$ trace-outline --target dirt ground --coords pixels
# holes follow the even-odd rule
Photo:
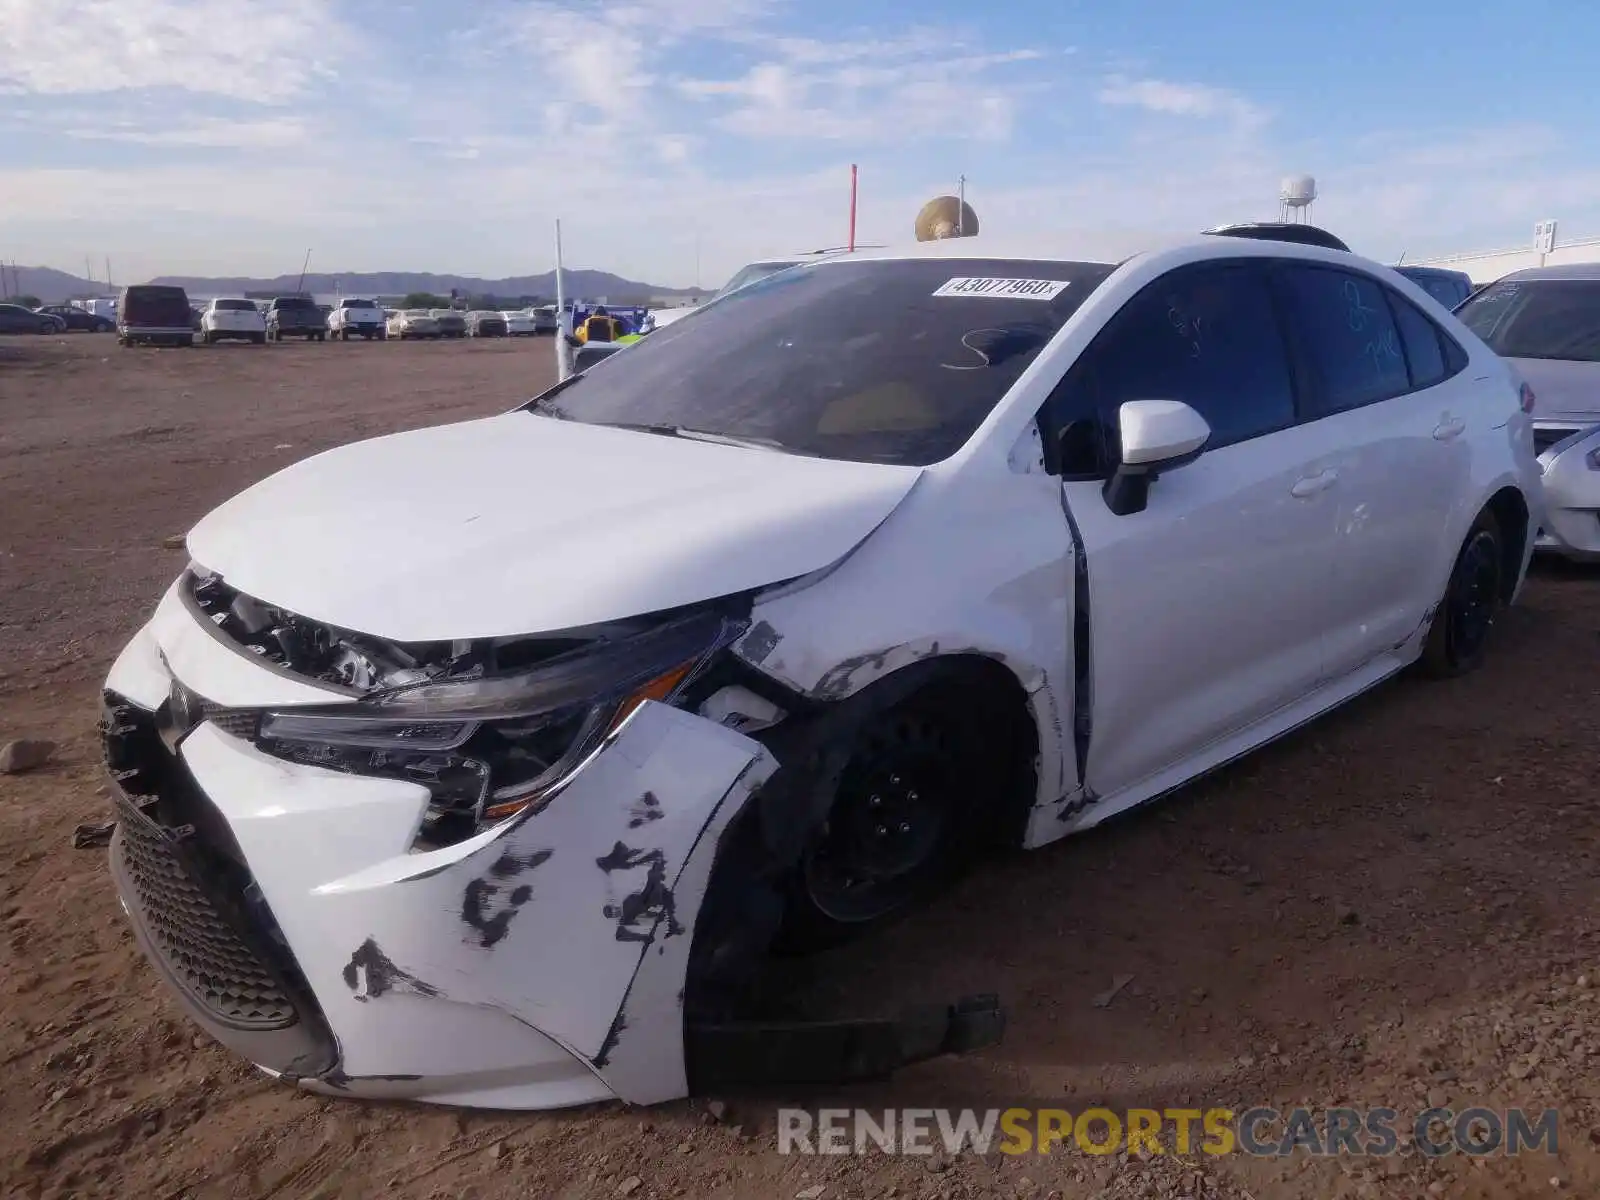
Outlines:
[[[126,351],[102,335],[0,342],[0,740],[39,735],[61,743],[52,765],[0,781],[0,1063],[0,1194],[24,1196],[259,1197],[999,1197],[1469,1197],[1600,1196],[1600,880],[1597,875],[1595,694],[1600,575],[1541,568],[1501,628],[1484,671],[1444,685],[1403,680],[1165,803],[1077,840],[984,864],[950,896],[879,936],[806,965],[794,986],[839,1009],[877,1012],[981,990],[1000,993],[1011,1022],[998,1049],[922,1065],[885,1084],[817,1096],[735,1096],[644,1111],[607,1108],[543,1115],[470,1113],[320,1099],[260,1077],[186,1024],[135,951],[99,851],[71,848],[73,826],[107,815],[95,727],[97,688],[113,656],[183,563],[164,543],[228,495],[291,460],[353,438],[509,408],[551,378],[551,343],[341,344]],[[1430,1105],[1560,1110],[1558,1154],[1375,1158],[1107,1156],[807,1157],[776,1153],[775,1108],[781,1103],[1105,1107],[1390,1106],[1409,1118]],[[1123,975],[1133,979],[1103,1008],[1093,1001]]]

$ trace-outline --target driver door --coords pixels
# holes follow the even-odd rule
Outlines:
[[[1046,409],[1044,424],[1058,439],[1062,487],[1088,563],[1092,703],[1085,783],[1100,798],[1133,789],[1313,691],[1324,676],[1324,637],[1336,615],[1332,584],[1339,497],[1319,432],[1299,423],[1291,358],[1268,280],[1266,260],[1201,263],[1169,272],[1133,297],[1081,356]],[[1102,485],[1118,459],[1117,417],[1123,402],[1156,399],[1182,400],[1204,416],[1213,431],[1199,459],[1158,476],[1142,511],[1117,516],[1106,504]]]

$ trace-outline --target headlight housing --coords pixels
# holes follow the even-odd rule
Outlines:
[[[547,803],[562,780],[646,699],[674,703],[717,653],[743,633],[748,621],[716,611],[698,611],[626,636],[596,641],[520,669],[479,664],[425,681],[373,691],[355,703],[276,710],[262,714],[256,741],[266,752],[314,765],[405,779],[427,787],[432,798],[419,838],[424,847],[452,844],[486,826]]]

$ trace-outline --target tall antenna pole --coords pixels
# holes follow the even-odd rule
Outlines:
[[[302,267],[296,290],[297,293],[303,291],[303,283],[312,250],[308,247]]]
[[[701,289],[701,234],[697,228],[695,235],[695,290],[697,294]]]
[[[854,253],[856,240],[858,187],[858,168],[857,164],[851,164],[851,183],[848,238],[848,251]]]
[[[555,278],[557,327],[555,341],[558,370],[558,382],[571,376],[571,351],[565,336],[572,332],[565,310],[565,297],[561,221],[558,217],[555,221]]]
[[[87,281],[92,284],[95,282],[92,271],[92,265],[90,257],[87,253],[85,256],[86,274]]]
[[[957,236],[964,236],[964,214],[966,206],[965,197],[965,184],[966,180],[964,174],[959,177],[958,194]]]
[[[105,257],[106,275],[105,277],[108,290],[112,287],[112,279],[109,255]]]

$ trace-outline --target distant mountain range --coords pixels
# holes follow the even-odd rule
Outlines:
[[[452,287],[464,295],[489,295],[509,297],[528,295],[555,296],[554,271],[538,275],[488,279],[457,275],[413,272],[329,273],[306,274],[302,284],[297,274],[270,278],[162,276],[146,282],[182,286],[191,294],[201,296],[301,290],[317,294],[400,296],[417,291],[448,296]],[[698,289],[663,287],[626,279],[605,271],[568,269],[563,272],[566,294],[580,298],[605,297],[616,303],[702,294]],[[4,274],[7,293],[35,296],[46,303],[61,302],[76,296],[105,294],[108,285],[45,267],[17,267],[14,276],[8,265]]]

